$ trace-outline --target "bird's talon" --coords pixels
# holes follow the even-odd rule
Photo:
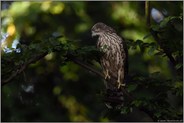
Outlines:
[[[107,75],[105,77],[106,80],[107,78],[110,79],[110,77],[111,76]]]
[[[125,87],[125,84],[120,84],[122,83],[118,82],[118,90],[121,86],[124,87]]]
[[[105,79],[108,79],[106,78],[110,79],[110,74],[109,76],[108,70],[105,75]]]

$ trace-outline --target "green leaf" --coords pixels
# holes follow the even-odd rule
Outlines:
[[[135,90],[137,88],[137,84],[132,84],[134,85],[128,85],[127,88],[129,92],[131,92]]]
[[[139,107],[142,103],[142,101],[140,100],[135,100],[130,104],[137,106],[135,107]]]
[[[169,22],[170,18],[171,17],[166,17],[168,18],[164,18],[163,22],[162,20],[161,22],[159,26],[161,27],[159,28],[163,28],[166,27],[168,22]]]
[[[155,25],[151,26],[151,28],[152,30],[157,32],[157,30],[158,32],[160,28],[159,25]]]
[[[149,56],[150,55],[153,55],[154,51],[157,49],[156,45],[152,45],[148,51]]]
[[[177,64],[175,67],[177,70],[181,68],[182,66],[183,68],[183,64],[181,63]]]
[[[141,46],[143,43],[143,41],[141,40],[136,40],[135,43],[137,45],[141,47]]]
[[[132,112],[133,108],[132,110],[132,107],[123,107],[121,110],[121,114],[126,114]]]
[[[158,119],[161,115],[161,112],[158,112],[154,113],[154,114]]]
[[[155,55],[164,55],[165,54],[164,51],[160,51],[154,54]]]
[[[53,89],[54,96],[55,95],[59,95],[60,94],[62,90],[61,91],[61,87],[57,86],[56,85]]]
[[[151,33],[146,34],[143,38],[143,40],[144,40],[149,37],[152,36]]]
[[[183,83],[181,82],[176,82],[174,86],[176,88],[182,88],[183,87]]]

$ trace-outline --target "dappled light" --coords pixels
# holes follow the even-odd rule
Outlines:
[[[183,1],[161,1],[94,1],[48,1],[1,1],[1,67],[1,117],[3,122],[87,122],[116,122],[120,121],[131,122],[135,121],[139,122],[152,121],[183,121],[183,37]],[[128,52],[128,70],[125,82],[126,82],[123,93],[123,103],[122,107],[109,107],[107,101],[119,103],[117,99],[106,98],[108,90],[104,84],[107,79],[104,77],[103,68],[100,64],[100,60],[105,52],[96,48],[98,36],[92,37],[91,29],[96,22],[101,22],[113,28],[123,39],[123,48],[127,48]]]

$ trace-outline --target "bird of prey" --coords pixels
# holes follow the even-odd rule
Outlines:
[[[116,31],[112,28],[103,23],[99,22],[93,26],[91,30],[92,34],[92,38],[94,36],[98,36],[97,47],[99,50],[103,52],[103,55],[100,59],[101,67],[102,65],[103,72],[106,82],[105,84],[107,89],[113,90],[117,90],[125,86],[125,80],[126,68],[125,63],[127,60],[127,54],[125,48],[124,41],[121,37],[117,35]]]

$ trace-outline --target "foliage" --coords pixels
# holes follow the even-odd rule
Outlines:
[[[159,23],[151,22],[151,27],[146,27],[146,22],[144,19],[144,2],[97,2],[69,2],[54,2],[50,1],[42,2],[8,2],[4,1],[2,4],[2,21],[1,44],[2,92],[2,121],[151,121],[170,120],[181,121],[183,114],[182,108],[183,108],[183,50],[183,15],[182,11],[183,6],[182,2],[175,2],[176,4],[169,2],[150,2],[151,6],[160,9],[166,9],[169,14]],[[102,99],[105,88],[103,84],[103,80],[88,69],[75,61],[77,59],[83,64],[90,66],[97,71],[102,71],[99,63],[99,59],[103,54],[95,47],[96,39],[91,39],[90,29],[94,23],[100,21],[115,28],[119,34],[124,37],[129,53],[129,70],[126,89],[131,99],[127,96],[124,107],[120,109],[108,109],[105,105]]]

